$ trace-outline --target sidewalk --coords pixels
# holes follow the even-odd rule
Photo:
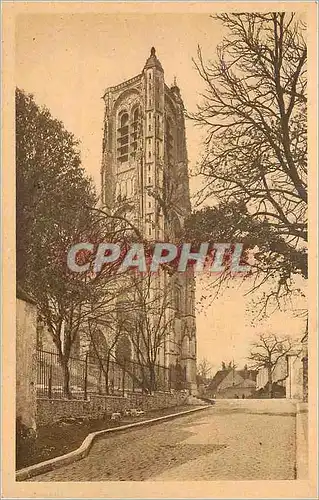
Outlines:
[[[297,403],[296,408],[296,479],[303,480],[308,479],[308,403]]]

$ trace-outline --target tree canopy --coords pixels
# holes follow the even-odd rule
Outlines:
[[[32,96],[17,88],[16,93],[16,191],[17,281],[33,295],[43,278],[51,286],[58,270],[65,271],[61,266],[61,260],[65,260],[65,252],[70,245],[79,242],[81,234],[86,231],[92,218],[86,206],[95,206],[96,196],[91,180],[86,176],[80,160],[79,144],[71,133],[67,132],[62,123],[52,117],[48,109],[39,107]]]
[[[205,90],[197,111],[189,116],[198,126],[203,127],[206,133],[203,156],[199,168],[199,173],[204,179],[204,187],[198,192],[198,203],[211,199],[214,205],[197,211],[188,222],[188,228],[192,232],[203,225],[204,231],[215,241],[243,241],[247,248],[256,249],[253,273],[261,284],[274,279],[277,285],[268,296],[277,300],[291,293],[293,276],[297,274],[307,277],[307,115],[306,66],[307,50],[305,38],[305,26],[298,14],[279,12],[264,13],[227,13],[214,16],[216,21],[223,24],[226,32],[214,59],[205,60],[200,47],[195,66],[205,85]]]

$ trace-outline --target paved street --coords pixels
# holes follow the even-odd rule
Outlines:
[[[290,480],[295,478],[295,424],[294,405],[286,400],[221,400],[209,409],[167,422],[130,431],[125,431],[98,440],[93,446],[88,456],[82,460],[43,475],[34,477],[31,481],[126,481],[219,480]]]

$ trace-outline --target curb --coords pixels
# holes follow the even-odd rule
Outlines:
[[[97,437],[112,433],[121,431],[132,428],[144,426],[163,421],[172,419],[181,416],[190,414],[194,412],[203,410],[211,407],[211,405],[206,405],[177,413],[142,421],[113,428],[89,433],[80,446],[80,447],[73,451],[46,461],[18,470],[15,477],[17,481],[24,481],[30,478],[53,470],[62,466],[64,466],[79,460],[87,456],[94,441]]]
[[[308,428],[308,407],[307,403],[302,403],[298,402],[296,405],[296,480],[304,480],[308,479],[308,438],[307,434]]]

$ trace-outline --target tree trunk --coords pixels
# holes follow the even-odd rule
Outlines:
[[[106,395],[109,395],[109,367],[110,361],[108,358],[106,364],[106,369],[104,369],[105,387],[105,391]]]
[[[143,393],[148,392],[148,381],[147,376],[145,373],[144,365],[139,362],[139,365],[141,369],[141,385],[142,391]]]
[[[272,367],[270,366],[268,366],[268,397],[270,400],[273,396],[273,392],[272,371]]]
[[[99,366],[99,370],[98,387],[98,394],[102,394],[102,369],[100,363]]]
[[[150,393],[154,392],[156,389],[156,380],[155,367],[154,365],[150,365],[149,367],[150,379],[150,385],[149,390],[150,388]]]
[[[63,394],[65,398],[70,399],[72,397],[70,389],[70,375],[69,371],[68,360],[62,358],[61,363],[63,378]]]

